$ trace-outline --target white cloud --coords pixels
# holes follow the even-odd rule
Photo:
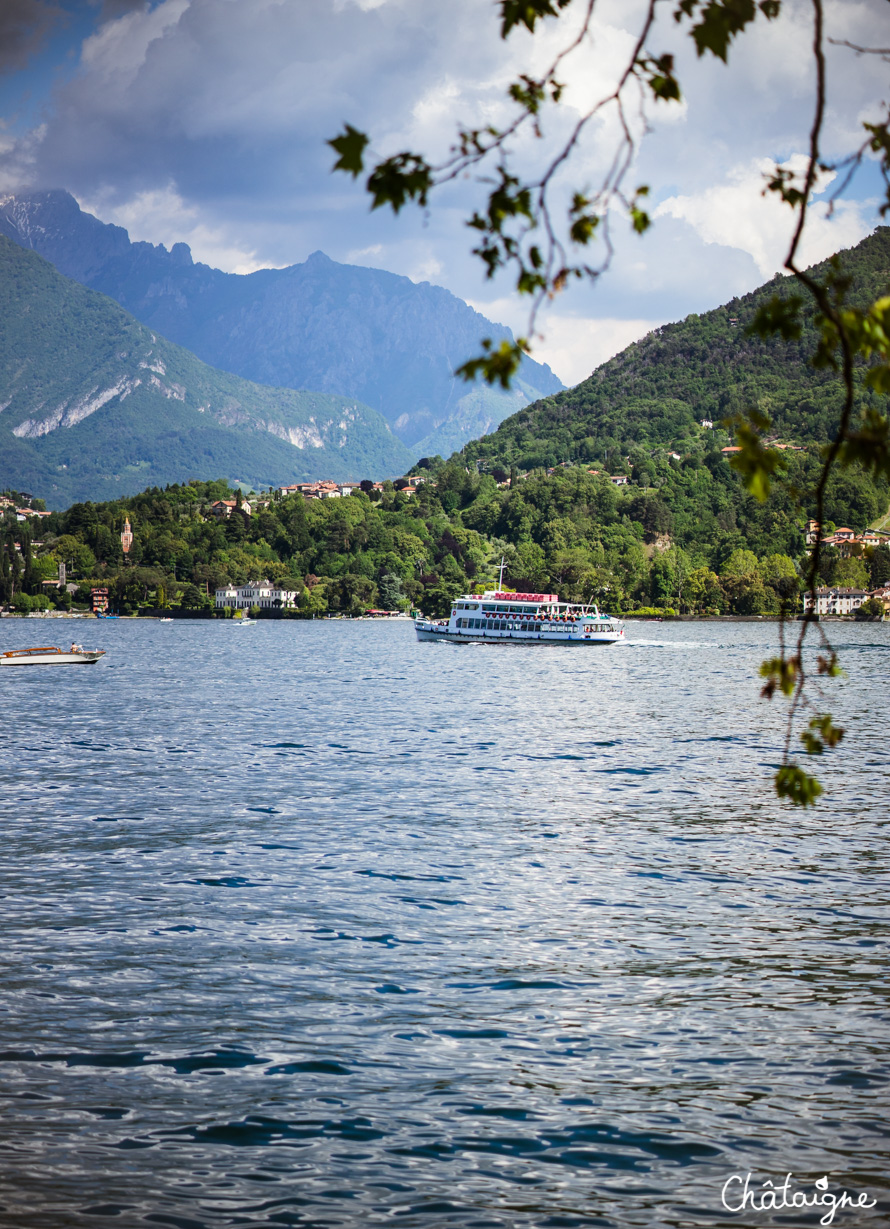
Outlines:
[[[442,261],[432,254],[431,254],[416,263],[408,270],[407,274],[413,282],[435,282],[442,277],[443,269]]]
[[[572,386],[587,378],[596,368],[664,322],[659,320],[598,318],[586,319],[568,316],[549,315],[543,329],[543,339],[535,342],[533,349],[534,358],[549,365],[565,384]]]
[[[370,245],[364,248],[350,250],[346,255],[346,259],[347,263],[354,263],[360,265],[366,264],[369,260],[377,261],[383,254],[383,245],[378,243]]]
[[[135,238],[192,245],[196,259],[237,271],[297,263],[319,247],[335,259],[371,264],[420,280],[437,281],[467,300],[504,302],[504,310],[482,309],[523,333],[527,304],[511,298],[508,278],[485,282],[465,220],[484,198],[485,186],[467,176],[434,195],[428,214],[407,206],[395,220],[386,209],[370,212],[362,183],[330,172],[334,157],[325,142],[349,121],[372,134],[375,154],[416,147],[438,157],[447,153],[460,123],[501,122],[511,111],[504,90],[520,71],[540,71],[586,6],[575,4],[533,37],[519,29],[505,44],[498,38],[498,6],[491,0],[339,0],[326,5],[287,0],[163,0],[126,11],[106,7],[93,34],[82,45],[77,73],[65,72],[36,129],[0,149],[0,186],[66,187],[101,217],[127,226]],[[677,52],[684,105],[650,107],[651,134],[630,170],[630,184],[651,183],[658,225],[642,240],[617,223],[613,268],[593,289],[578,288],[557,300],[560,339],[545,320],[554,367],[568,380],[606,355],[597,338],[622,337],[621,329],[701,311],[753,288],[780,265],[791,215],[760,197],[763,160],[788,157],[805,147],[811,112],[810,4],[787,0],[779,22],[759,22],[733,46],[729,69],[709,56],[698,60],[665,4],[649,50]],[[566,107],[541,140],[519,138],[514,149],[527,168],[544,163],[584,107],[609,90],[646,0],[597,0],[598,32],[565,61]],[[830,92],[824,141],[828,158],[850,149],[860,119],[885,89],[885,64],[829,47]],[[828,33],[852,41],[890,43],[890,7],[882,0],[826,0]],[[806,233],[806,254],[811,259],[861,239],[875,219],[870,204],[861,199],[840,207],[831,222],[815,215]],[[614,149],[615,116],[611,113],[592,127],[556,190],[595,185]]]
[[[769,159],[758,159],[730,170],[725,180],[694,195],[672,196],[662,202],[655,211],[655,218],[670,217],[689,223],[705,243],[739,249],[751,255],[765,281],[783,267],[792,231],[793,215],[789,207],[771,193],[763,194],[768,178],[776,165]],[[799,253],[799,264],[811,264],[862,240],[871,229],[863,203],[840,201],[831,217],[823,204],[816,204],[810,210]],[[806,164],[805,155],[797,155],[782,164],[800,176]],[[822,192],[828,187],[834,175],[823,177]]]
[[[165,0],[154,9],[146,7],[127,13],[100,26],[97,32],[84,41],[81,53],[82,64],[88,71],[106,79],[115,78],[132,79],[145,62],[151,45],[178,23],[189,6],[190,0]]]
[[[548,364],[556,375],[569,387],[587,378],[597,367],[652,330],[664,323],[664,319],[572,315],[566,312],[548,311],[539,316],[536,333],[532,340],[531,356],[537,361]],[[469,301],[472,307],[490,320],[502,322],[512,329],[515,336],[528,336],[528,301],[504,297],[495,299]]]

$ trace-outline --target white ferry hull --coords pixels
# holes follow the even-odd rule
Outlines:
[[[459,644],[483,644],[502,643],[523,644],[604,645],[616,643],[624,640],[625,636],[623,628],[612,633],[594,633],[583,635],[556,633],[501,632],[480,633],[476,632],[450,632],[447,627],[438,629],[416,623],[415,628],[418,641],[435,641]]]

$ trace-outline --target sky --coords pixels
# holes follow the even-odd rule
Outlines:
[[[415,148],[435,159],[446,155],[459,125],[504,124],[512,114],[505,91],[518,74],[538,71],[566,42],[586,0],[574,0],[565,17],[501,41],[496,0],[62,0],[2,0],[0,7],[0,193],[64,187],[101,220],[126,226],[133,240],[190,244],[195,259],[235,273],[299,263],[319,249],[335,260],[377,267],[448,288],[489,317],[526,334],[528,303],[513,294],[509,278],[485,279],[465,220],[484,200],[485,185],[468,176],[435,193],[427,210],[371,211],[360,181],[331,171],[335,155],[326,144],[347,122],[368,132],[377,156]],[[812,115],[811,3],[785,0],[779,21],[758,23],[733,47],[728,68],[710,56],[700,60],[671,18],[676,0],[663,0],[649,50],[675,52],[684,101],[632,109],[631,123],[642,137],[628,183],[648,183],[654,227],[640,238],[619,214],[613,221],[614,257],[595,285],[578,285],[546,305],[532,351],[570,385],[655,326],[712,308],[763,283],[781,268],[791,229],[790,211],[762,195],[765,174],[776,160],[797,167],[805,154]],[[888,93],[888,62],[842,45],[890,47],[889,0],[826,0],[829,90],[822,151],[828,161],[845,156],[861,144],[863,120],[878,118]],[[563,64],[564,102],[541,132],[513,143],[518,165],[533,170],[552,154],[586,105],[609,93],[632,44],[643,0],[597,0],[595,29]],[[814,210],[804,236],[803,256],[815,261],[863,239],[879,222],[881,180],[868,161],[832,211]],[[556,186],[558,198],[596,184],[615,148],[617,117],[607,109],[589,128]]]

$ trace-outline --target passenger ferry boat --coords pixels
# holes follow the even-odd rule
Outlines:
[[[561,602],[558,595],[499,591],[459,597],[454,603],[448,620],[435,620],[419,617],[414,621],[418,641],[431,640],[454,643],[476,643],[503,642],[522,643],[609,644],[624,640],[624,628],[621,621],[599,611],[596,605]]]

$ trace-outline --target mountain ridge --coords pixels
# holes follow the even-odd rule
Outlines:
[[[66,500],[114,498],[156,484],[220,475],[256,486],[326,477],[340,480],[399,475],[410,465],[411,455],[377,412],[351,398],[262,386],[214,369],[133,318],[111,299],[64,277],[45,259],[0,236],[0,485],[41,492],[50,507],[61,507]]]
[[[257,383],[352,396],[380,412],[396,434],[419,455],[447,450],[491,429],[522,405],[564,387],[547,366],[526,358],[511,392],[466,385],[452,373],[478,350],[482,337],[512,337],[508,328],[492,323],[446,289],[381,270],[341,264],[317,251],[301,264],[240,275],[226,273],[194,260],[186,243],[175,243],[169,251],[161,245],[130,241],[127,231],[83,212],[68,192],[56,190],[0,196],[0,233],[49,259],[63,274],[111,297],[142,322],[210,364]]]
[[[836,374],[828,368],[814,369],[810,360],[818,345],[812,306],[805,305],[802,336],[796,342],[755,336],[748,330],[759,307],[771,297],[802,293],[794,278],[778,274],[757,289],[713,309],[658,328],[597,368],[585,381],[554,396],[537,401],[504,421],[492,434],[464,445],[461,455],[467,463],[495,463],[527,470],[574,460],[617,465],[632,448],[673,448],[679,452],[707,449],[710,429],[701,425],[704,420],[715,424],[753,406],[769,415],[776,435],[795,443],[823,443],[830,438],[844,395]],[[853,248],[841,250],[835,257],[851,280],[846,303],[862,308],[886,291],[890,278],[890,227],[882,225]],[[816,274],[828,271],[827,260],[813,267]],[[861,404],[875,399],[860,389]]]

